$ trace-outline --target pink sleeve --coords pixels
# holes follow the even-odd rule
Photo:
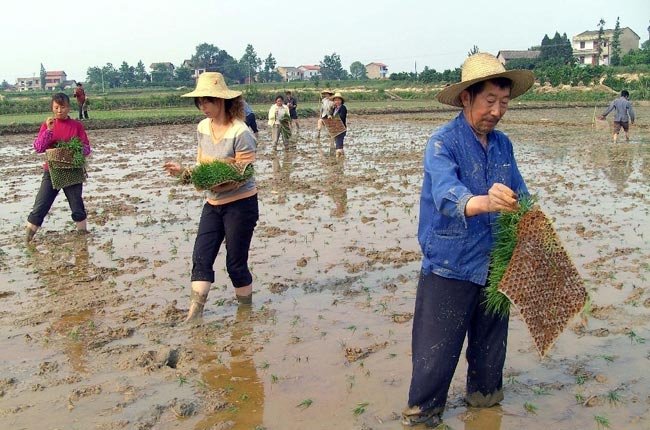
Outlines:
[[[46,151],[50,146],[52,142],[53,131],[47,129],[45,122],[41,127],[38,135],[33,143],[34,150],[38,153],[42,153]]]

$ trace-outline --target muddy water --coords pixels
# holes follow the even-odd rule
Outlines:
[[[91,235],[75,236],[65,199],[60,196],[30,248],[23,244],[22,227],[40,180],[38,157],[29,150],[33,136],[1,137],[0,310],[0,428],[201,429],[401,429],[398,416],[406,401],[410,375],[410,329],[420,257],[416,237],[423,145],[433,129],[450,118],[451,114],[392,116],[351,118],[345,159],[336,159],[326,140],[317,141],[312,130],[302,131],[294,149],[273,153],[263,129],[257,169],[260,190],[260,217],[250,256],[256,291],[251,311],[237,309],[221,255],[216,264],[217,280],[210,295],[203,327],[179,326],[187,307],[191,251],[202,199],[192,188],[179,186],[160,172],[164,160],[193,161],[193,126],[94,131],[89,134],[95,149],[85,190]],[[505,399],[500,407],[484,410],[467,409],[462,402],[466,365],[460,361],[450,392],[445,421],[452,429],[598,429],[598,421],[618,429],[650,429],[648,322],[650,261],[650,130],[642,124],[633,129],[632,141],[612,145],[606,125],[592,122],[593,109],[510,111],[499,126],[514,140],[519,164],[530,190],[536,193],[584,278],[593,302],[590,316],[572,322],[544,361],[539,359],[520,317],[512,315],[506,367]],[[639,107],[638,118],[649,117],[650,108]]]

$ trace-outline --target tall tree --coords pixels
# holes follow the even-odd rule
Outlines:
[[[546,64],[555,65],[573,64],[573,50],[570,42],[566,34],[560,35],[557,31],[551,40],[546,34],[541,43],[539,61]]]
[[[133,66],[129,66],[127,62],[123,61],[121,65],[118,73],[121,86],[132,86],[136,82],[135,75],[135,69]]]
[[[247,78],[252,82],[254,79],[262,63],[262,60],[258,56],[255,50],[251,44],[248,44],[245,50],[244,54],[241,58],[239,62],[240,68],[244,73]]]
[[[282,81],[282,76],[275,70],[276,68],[277,62],[271,52],[264,61],[264,65],[263,70],[259,75],[263,82],[277,82]]]
[[[321,78],[324,80],[343,80],[347,78],[347,72],[343,68],[341,62],[340,56],[334,52],[332,55],[325,55],[323,59],[320,63],[320,68]]]
[[[352,79],[359,80],[367,80],[368,78],[366,70],[364,64],[359,61],[354,61],[350,66],[350,76]]]
[[[605,41],[604,35],[604,31],[605,21],[602,17],[598,23],[598,34],[596,43],[597,59],[596,65],[600,65],[600,59],[603,49],[604,39]]]
[[[621,59],[621,55],[620,38],[621,34],[620,21],[618,16],[617,18],[615,26],[613,33],[612,40],[611,44],[612,52],[610,59],[610,65],[616,66],[620,65]]]
[[[102,68],[104,87],[115,88],[120,86],[120,78],[118,70],[110,63],[106,63],[106,65]]]
[[[40,67],[40,86],[42,90],[44,90],[46,85],[46,72],[45,68],[41,62]]]
[[[176,81],[185,82],[192,82],[192,78],[193,70],[192,70],[185,66],[180,66],[174,70],[174,78]]]
[[[173,80],[174,67],[169,63],[155,63],[152,70],[151,75],[151,79],[153,83],[161,83],[168,82]]]
[[[190,61],[195,68],[203,68],[209,71],[217,71],[221,73],[230,80],[239,81],[243,79],[244,74],[240,67],[238,62],[224,50],[222,50],[212,44],[202,43],[196,47],[196,51]]]
[[[135,67],[134,72],[134,76],[135,82],[139,85],[141,85],[147,82],[149,82],[149,76],[146,70],[147,69],[141,59]]]

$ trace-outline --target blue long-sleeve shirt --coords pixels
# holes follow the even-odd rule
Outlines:
[[[472,196],[487,195],[490,188],[496,182],[506,185],[519,195],[529,194],[516,163],[511,142],[504,133],[495,130],[487,134],[488,142],[486,150],[479,141],[461,111],[457,117],[437,130],[430,138],[425,149],[423,186],[421,192],[418,237],[423,255],[422,269],[425,274],[434,273],[443,277],[468,281],[481,285],[486,285],[489,266],[489,256],[492,248],[496,217],[499,213],[485,213],[469,217],[465,216],[465,206]]]
[[[610,104],[605,112],[603,112],[602,116],[605,117],[613,110],[615,110],[615,116],[614,121],[619,122],[635,122],[635,114],[631,104],[627,98],[621,96],[610,103]]]

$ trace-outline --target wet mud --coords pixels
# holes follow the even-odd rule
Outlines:
[[[0,300],[0,428],[94,429],[402,429],[398,416],[406,404],[411,368],[410,331],[420,259],[416,235],[424,144],[434,128],[453,117],[451,113],[351,116],[345,156],[337,158],[328,139],[315,139],[315,121],[301,120],[301,131],[291,148],[273,152],[267,130],[262,130],[256,170],[261,211],[250,254],[255,291],[252,309],[238,308],[225,268],[224,249],[215,264],[217,278],[208,299],[203,326],[180,325],[188,308],[192,245],[202,204],[201,195],[189,186],[182,186],[163,174],[162,163],[171,160],[192,164],[195,154],[194,125],[89,131],[94,150],[84,191],[90,235],[75,235],[66,200],[61,194],[30,247],[25,245],[23,226],[40,182],[40,158],[31,149],[31,134],[1,137]],[[632,128],[632,141],[612,144],[607,123],[592,123],[592,108],[509,111],[498,127],[513,139],[519,167],[584,279],[591,298],[591,311],[575,319],[543,360],[539,358],[528,332],[516,310],[511,319],[502,404],[487,410],[468,408],[463,401],[465,362],[460,360],[443,418],[450,429],[534,429],[650,429],[649,350],[650,265],[650,130],[641,124]],[[638,118],[650,117],[649,107],[638,107]]]

